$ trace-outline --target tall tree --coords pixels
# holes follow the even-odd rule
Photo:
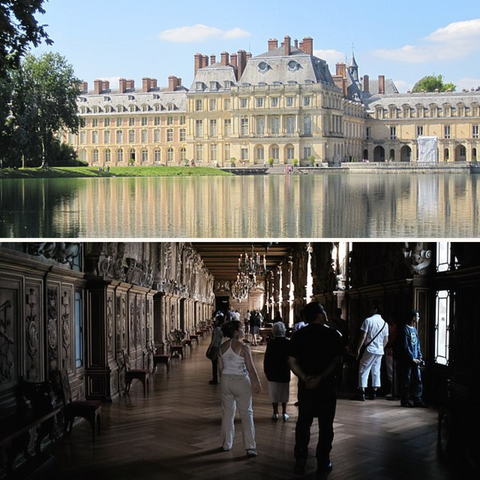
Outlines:
[[[444,83],[443,76],[441,75],[436,76],[432,75],[430,76],[426,76],[419,80],[414,86],[412,91],[415,93],[424,92],[433,92],[437,91],[442,92],[449,90],[455,91],[456,87],[453,83]]]
[[[22,57],[26,52],[30,45],[38,46],[44,39],[47,44],[53,44],[45,30],[45,25],[40,25],[35,18],[35,14],[42,14],[46,12],[43,8],[44,0],[0,0],[0,78],[4,78],[10,68],[17,68]]]
[[[33,166],[41,162],[42,166],[47,163],[54,144],[57,140],[57,136],[64,128],[77,133],[81,122],[78,115],[77,100],[79,93],[79,81],[74,74],[73,67],[67,63],[64,57],[57,53],[47,53],[38,57],[28,54],[17,71],[13,75],[14,90],[12,103],[13,127],[15,143],[20,149],[25,160]]]

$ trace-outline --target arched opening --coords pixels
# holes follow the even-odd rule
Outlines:
[[[363,160],[368,160],[369,158],[368,149],[364,149],[363,154]]]
[[[472,148],[472,161],[477,161],[477,150],[476,148]]]
[[[457,162],[461,162],[461,161],[465,162],[466,160],[466,149],[464,145],[458,145],[455,150],[455,161]]]
[[[450,149],[446,148],[444,150],[444,161],[448,161],[450,157],[449,150]]]
[[[374,150],[374,162],[385,162],[385,149],[381,146],[376,146]]]
[[[130,151],[129,162],[130,164],[134,164],[135,162],[136,155],[135,153],[135,149],[132,148]]]
[[[401,156],[400,161],[403,162],[410,162],[411,160],[411,149],[409,146],[405,145],[401,148]]]
[[[390,149],[389,160],[390,161],[392,162],[395,161],[395,151],[394,149]]]
[[[278,164],[279,162],[279,149],[278,145],[272,145],[270,149],[270,152],[269,159],[273,158],[273,163]]]

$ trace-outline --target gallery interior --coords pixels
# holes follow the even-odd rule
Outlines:
[[[233,462],[206,460],[205,450],[220,446],[215,435],[206,435],[183,452],[177,442],[192,442],[198,432],[217,431],[221,414],[216,391],[208,383],[211,362],[203,354],[209,342],[215,311],[238,311],[243,322],[247,311],[258,310],[264,316],[260,345],[252,351],[259,371],[275,314],[279,312],[290,333],[308,301],[319,301],[331,320],[339,307],[350,328],[349,346],[354,350],[361,325],[375,303],[383,304],[383,318],[390,323],[404,322],[415,308],[420,314],[418,331],[425,364],[422,368],[426,409],[402,409],[397,402],[386,402],[385,395],[392,390],[386,377],[376,405],[351,401],[357,386],[355,359],[345,357],[343,378],[339,385],[338,430],[352,428],[348,435],[334,439],[334,468],[330,478],[450,478],[478,472],[480,375],[480,297],[480,251],[476,242],[416,241],[242,242],[0,242],[0,419],[1,477],[32,478],[54,478],[56,468],[63,469],[59,478],[74,477],[67,464],[81,466],[93,461],[104,478],[224,478],[267,478],[268,472],[275,471],[275,478],[292,478],[290,464],[280,468],[272,450],[292,459],[296,381],[292,377],[290,402],[291,418],[288,425],[272,434],[266,386],[255,410],[259,434],[271,448],[269,454],[258,458],[259,472],[250,463],[242,471],[244,459]],[[370,408],[371,436],[380,442],[365,455],[362,468],[351,464],[347,474],[347,459],[364,440],[355,438],[355,430],[365,410]],[[162,442],[165,463],[145,462],[134,467],[117,468],[139,441]],[[380,466],[377,449],[382,442],[390,448],[434,449],[416,462],[400,457],[383,472],[372,473],[372,461]],[[403,446],[392,444],[400,433],[372,427],[386,415],[400,428],[425,426],[429,435],[411,435]],[[69,435],[63,431],[71,416],[74,429]],[[118,428],[120,418],[129,418],[128,429]],[[196,386],[192,391],[183,389],[186,378]],[[189,465],[191,458],[202,459],[194,470]],[[157,421],[160,414],[164,419],[156,428],[145,426]],[[345,440],[350,453],[335,446]],[[266,420],[257,419],[264,410]],[[175,467],[167,461],[176,457]],[[168,432],[160,426],[170,424]],[[439,473],[429,477],[427,471]]]

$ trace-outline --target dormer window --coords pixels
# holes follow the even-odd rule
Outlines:
[[[196,82],[196,91],[203,91],[204,89],[204,83],[202,82]]]
[[[263,61],[258,64],[258,71],[261,73],[266,73],[271,67],[264,61]]]
[[[292,61],[289,61],[287,66],[289,71],[291,72],[295,72],[300,69],[300,64],[296,61],[294,60],[290,60]]]
[[[218,83],[215,81],[211,81],[210,84],[210,90],[213,91],[217,91],[218,89]]]

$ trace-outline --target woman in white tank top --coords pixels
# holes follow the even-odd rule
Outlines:
[[[253,362],[250,348],[241,341],[245,334],[240,321],[231,321],[222,326],[223,335],[230,339],[221,345],[218,357],[218,367],[221,378],[220,383],[222,411],[223,411],[221,432],[222,444],[222,450],[227,451],[233,447],[235,432],[234,420],[237,406],[241,418],[243,443],[249,457],[257,456],[256,448],[252,401],[252,392],[261,393],[261,384]]]

